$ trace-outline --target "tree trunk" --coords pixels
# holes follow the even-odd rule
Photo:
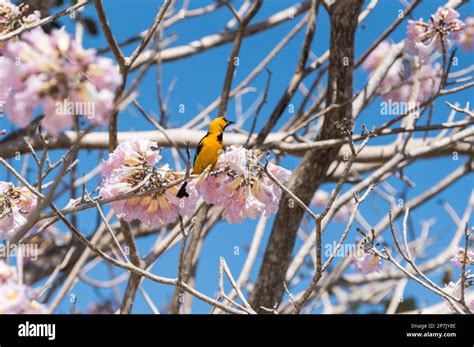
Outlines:
[[[342,137],[347,135],[340,130],[347,129],[352,132],[352,105],[351,100],[353,92],[354,44],[355,31],[358,23],[358,16],[364,0],[344,1],[339,0],[328,7],[331,25],[330,54],[328,84],[326,106],[333,104],[344,105],[336,108],[326,114],[318,140],[323,140]],[[262,313],[266,312],[261,307],[272,308],[281,301],[284,290],[283,282],[288,268],[298,229],[302,219],[304,212],[288,195],[282,197],[269,241],[251,298],[251,305],[257,312]],[[328,149],[314,149],[307,152],[293,174],[287,187],[308,205],[314,193],[325,179],[328,168],[339,152],[340,147],[335,147]]]

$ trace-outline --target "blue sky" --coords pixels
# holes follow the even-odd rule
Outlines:
[[[164,64],[162,85],[165,91],[175,77],[176,84],[168,106],[170,113],[169,127],[176,127],[190,120],[220,94],[231,46],[225,45],[179,61]],[[197,289],[214,297],[217,289],[219,257],[225,258],[233,274],[237,278],[244,263],[257,221],[246,220],[242,225],[231,225],[224,221],[217,224],[206,238],[199,263],[196,284]],[[416,235],[420,232],[420,221],[436,216],[437,222],[430,231],[436,243],[428,249],[428,256],[434,256],[448,244],[455,230],[455,226],[439,202],[446,199],[458,214],[462,214],[473,185],[472,175],[461,179],[454,185],[411,214]],[[104,0],[104,5],[113,31],[119,41],[127,38],[148,28],[162,1]],[[285,88],[294,72],[304,34],[303,29],[267,67],[273,72],[267,103],[263,108],[257,127],[261,127]],[[241,46],[240,61],[234,80],[234,86],[242,80],[301,18],[297,18],[268,31],[246,38]],[[378,6],[366,19],[356,34],[356,57],[360,56],[396,17],[403,6],[399,0],[385,0],[379,2]],[[212,14],[183,21],[164,32],[166,37],[175,33],[178,37],[172,46],[184,44],[208,34],[218,32],[232,16],[224,7]],[[420,161],[404,171],[416,184],[415,188],[407,190],[407,198],[412,198],[447,175],[461,163],[447,158]],[[156,68],[152,67],[140,85],[138,100],[147,112],[158,115],[158,106],[156,94]],[[316,32],[311,51],[318,56],[327,50],[329,37],[329,25],[327,13],[320,7]],[[120,113],[119,120],[119,130],[154,130],[152,126],[131,107]],[[109,290],[100,290],[101,296],[97,296],[97,292],[79,281],[71,292],[77,297],[77,307],[82,311],[86,310],[89,302],[112,296]],[[374,224],[387,213],[389,205],[373,194],[362,206],[361,211],[369,222]],[[176,276],[178,251],[177,246],[159,259],[151,271],[157,274],[172,277]],[[432,123],[438,123],[446,120],[449,110],[443,100],[464,104],[473,97],[469,90],[437,101]],[[172,287],[157,284],[147,280],[143,286],[159,308],[163,308],[172,295]],[[380,116],[379,99],[366,110],[356,125],[356,132],[360,132],[360,125],[377,126],[388,120],[388,116]],[[415,296],[418,304],[431,304],[441,300],[416,284],[410,282],[404,297]],[[254,22],[258,21],[297,2],[286,0],[265,1]],[[257,92],[247,94],[242,98],[244,110],[250,106],[263,91],[266,81],[266,74],[262,73],[250,84]],[[86,173],[97,165],[98,153],[85,151],[80,154],[79,174]],[[424,1],[414,12],[413,17],[427,19],[444,1]],[[88,234],[94,229],[97,218],[93,210],[78,215],[80,230]],[[337,239],[345,224],[331,224],[324,236],[324,243]],[[106,44],[100,32],[98,37],[84,36],[84,47],[104,47]],[[132,312],[137,313],[147,313],[151,312],[139,292]],[[355,90],[362,88],[367,80],[367,73],[359,68],[354,75]],[[459,64],[454,71],[474,63],[474,57],[458,50]],[[87,275],[104,281],[109,273],[104,265],[100,265]],[[139,240],[140,251],[143,256],[152,245],[156,235]],[[390,37],[395,43],[404,38],[406,26],[404,22]],[[200,313],[209,312],[210,306],[193,299],[193,311]],[[283,166],[293,170],[300,158],[289,157],[282,162]],[[474,14],[472,5],[465,5],[459,10],[462,18]],[[57,311],[65,313],[70,311],[71,304],[66,298]],[[227,118],[235,121],[235,103],[230,101]],[[252,278],[256,278],[263,253],[262,249],[252,272]],[[73,21],[64,17],[61,22],[70,32],[74,31]],[[370,144],[379,144],[391,142],[393,138],[373,139]],[[397,188],[404,188],[404,183],[392,178],[387,181]],[[270,234],[273,217],[267,224],[263,246]],[[89,5],[83,14],[96,18],[93,6]],[[12,129],[6,118],[0,118],[0,128]],[[191,8],[201,7],[209,1],[191,1]],[[277,125],[283,125],[291,116],[287,111]],[[292,102],[297,106],[303,97],[298,92]],[[98,184],[97,180],[88,183],[88,190],[92,191]],[[179,104],[184,104],[187,110],[183,115],[178,112]],[[134,43],[123,50],[127,56],[135,47]],[[4,181],[7,177],[4,169],[0,167],[0,179]],[[354,240],[356,223],[350,234],[349,241]],[[322,188],[328,191],[332,189],[332,184],[325,184]],[[306,283],[302,283],[294,291],[303,289]],[[313,81],[310,76],[305,82],[307,86]],[[171,161],[168,152],[163,161]],[[58,157],[62,152],[58,151],[53,156]],[[21,162],[14,162],[15,166],[20,167]],[[241,1],[236,1],[234,6],[238,7]],[[295,250],[302,244],[298,240]],[[236,246],[240,252],[235,256]],[[439,273],[435,278],[439,284]],[[122,294],[126,281],[121,287]],[[249,121],[244,128],[249,129]],[[135,77],[131,74],[129,82]]]

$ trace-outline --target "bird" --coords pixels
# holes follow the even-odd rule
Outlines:
[[[201,174],[204,170],[210,166],[212,169],[216,163],[220,152],[223,146],[223,133],[227,126],[236,123],[226,119],[223,117],[218,117],[210,123],[207,134],[199,141],[194,158],[192,174]],[[178,199],[179,198],[190,196],[186,191],[187,182],[184,182],[177,194]]]

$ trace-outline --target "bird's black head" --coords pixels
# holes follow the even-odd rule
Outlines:
[[[235,122],[228,120],[224,118],[225,123],[226,123],[224,127],[224,129],[228,126],[234,124],[235,124]]]

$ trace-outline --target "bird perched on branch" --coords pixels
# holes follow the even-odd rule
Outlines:
[[[226,127],[234,123],[234,122],[228,120],[223,117],[218,117],[211,122],[207,133],[200,141],[197,147],[194,159],[192,174],[201,174],[204,170],[210,166],[212,168],[216,163],[220,152],[223,146],[223,134]],[[187,182],[184,182],[177,194],[177,197],[181,198],[189,195],[186,191]]]

